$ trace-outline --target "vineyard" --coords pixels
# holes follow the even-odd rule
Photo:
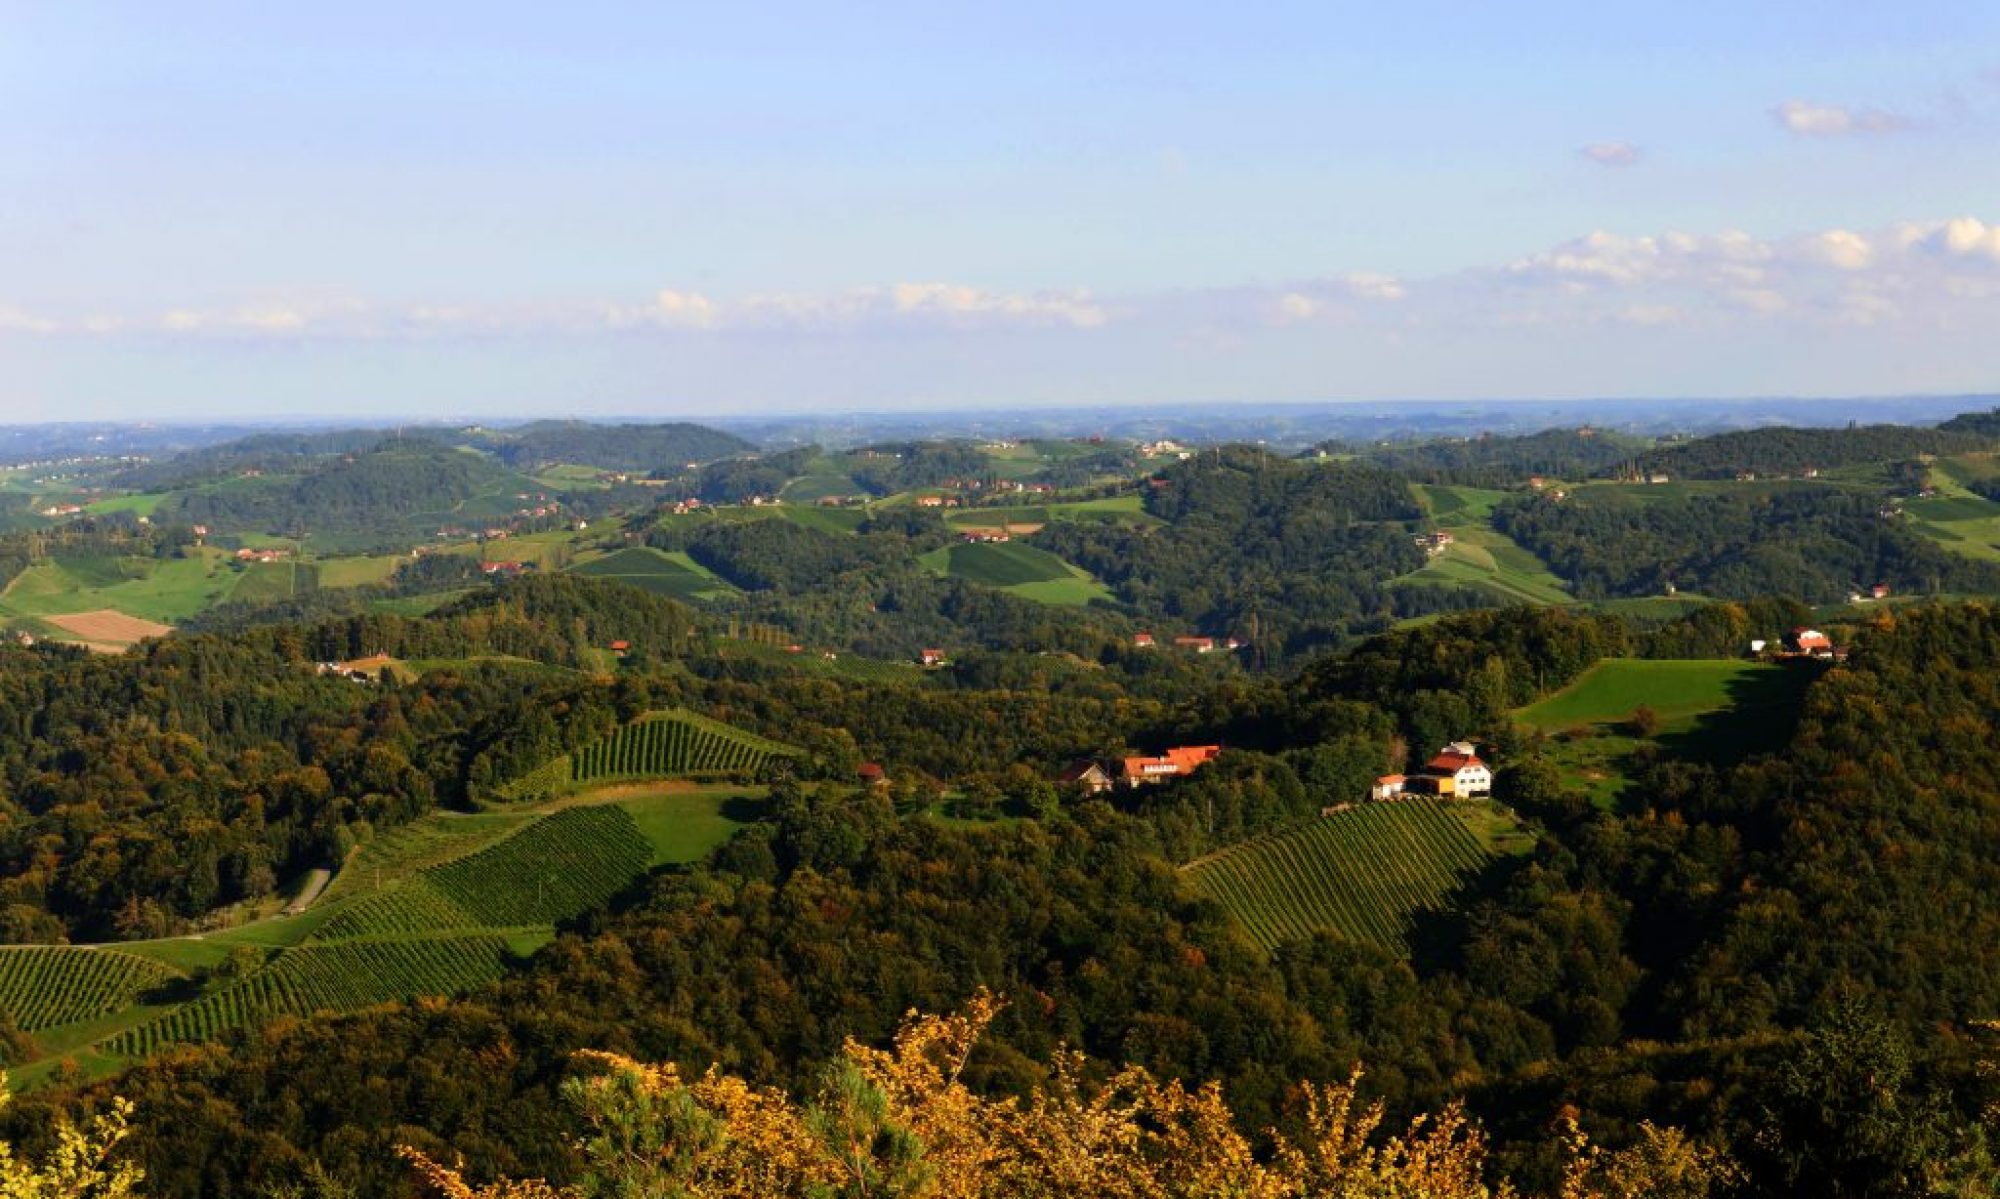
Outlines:
[[[454,935],[310,945],[283,951],[271,965],[202,998],[114,1037],[106,1047],[116,1054],[143,1056],[171,1042],[206,1039],[224,1031],[279,1016],[304,1016],[320,1010],[349,1010],[379,1003],[461,992],[500,977],[511,957],[505,940],[497,935],[475,936]]]
[[[1219,902],[1265,950],[1324,931],[1404,953],[1413,916],[1449,907],[1451,894],[1488,861],[1488,853],[1448,803],[1415,797],[1399,802],[1362,805],[1290,831],[1252,840],[1190,864],[1184,871],[1197,888]]]
[[[684,775],[752,775],[772,757],[796,755],[797,750],[682,709],[650,714],[573,753],[571,781],[581,783],[617,779],[670,777]]]
[[[509,928],[556,923],[602,904],[646,870],[652,848],[628,813],[614,805],[566,809],[535,821],[513,835],[480,851],[425,869],[403,884],[354,900],[313,934],[316,942],[335,942],[352,938],[436,933],[452,929]]]
[[[608,805],[561,810],[486,850],[424,873],[423,879],[482,926],[505,927],[555,923],[603,904],[644,872],[652,855],[651,846],[627,812]]]
[[[514,801],[546,799],[577,785],[693,776],[750,778],[773,758],[798,756],[798,750],[682,708],[647,714],[588,745],[543,764],[496,789],[499,797]]]
[[[0,1012],[19,1030],[34,1032],[114,1011],[132,1002],[138,994],[172,976],[169,968],[144,958],[115,951],[65,946],[27,946],[0,948]]]

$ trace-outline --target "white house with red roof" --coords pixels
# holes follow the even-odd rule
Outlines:
[[[1492,794],[1492,775],[1490,767],[1479,758],[1475,745],[1469,742],[1452,742],[1432,758],[1409,784],[1422,784],[1423,788],[1442,796],[1483,796]]]

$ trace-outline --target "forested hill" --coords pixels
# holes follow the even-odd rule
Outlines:
[[[1535,475],[1558,479],[1587,479],[1630,459],[1640,450],[1640,443],[1620,435],[1585,428],[1548,430],[1521,436],[1480,436],[1369,448],[1359,454],[1365,460],[1418,482],[1493,487],[1515,485]]]
[[[372,451],[390,442],[421,442],[432,445],[447,444],[444,430],[425,428],[395,431],[360,428],[336,430],[260,433],[126,468],[107,480],[114,486],[139,491],[157,491],[228,479],[250,473],[297,473],[323,460]]]
[[[1660,472],[1675,478],[1729,479],[1741,473],[1794,475],[1855,465],[1895,463],[1928,454],[1948,454],[1994,448],[1994,438],[1986,433],[1948,425],[1934,430],[1894,424],[1837,429],[1777,427],[1714,435],[1638,455],[1635,465],[1643,473]]]
[[[260,433],[126,468],[109,479],[117,487],[151,492],[239,476],[247,471],[296,474],[333,459],[370,452],[387,445],[444,446],[477,450],[511,469],[529,471],[560,463],[631,473],[679,473],[689,462],[708,462],[747,452],[756,447],[737,437],[699,424],[681,423],[609,425],[578,421],[544,421],[508,428],[417,426]]]
[[[1585,600],[1658,594],[1670,588],[1734,600],[1783,594],[1826,604],[1883,583],[1899,594],[2000,592],[2000,566],[1947,551],[1899,518],[1879,494],[1822,487],[1654,496],[1639,488],[1581,488],[1563,500],[1534,495],[1519,497],[1495,509],[1493,526],[1538,555]]]
[[[897,744],[896,762],[962,763],[958,784],[1008,818],[942,820],[897,800],[915,789],[774,784],[765,816],[701,863],[658,871],[614,907],[572,925],[520,972],[467,996],[275,1023],[216,1046],[160,1055],[87,1096],[123,1091],[138,1100],[136,1148],[158,1196],[228,1195],[330,1175],[367,1196],[410,1194],[397,1145],[463,1157],[471,1172],[575,1180],[583,1165],[561,1095],[579,1049],[606,1049],[803,1091],[849,1038],[881,1045],[910,1008],[953,1011],[984,985],[1011,1000],[962,1076],[978,1092],[1006,1096],[1040,1084],[1064,1046],[1194,1083],[1215,1079],[1246,1133],[1288,1121],[1297,1079],[1342,1080],[1357,1060],[1393,1116],[1462,1099],[1493,1137],[1495,1167],[1539,1194],[1557,1194],[1563,1157],[1548,1131],[1573,1118],[1598,1144],[1647,1144],[1641,1122],[1675,1126],[1734,1163],[1730,1190],[1643,1187],[1614,1194],[1733,1196],[1977,1194],[1992,1174],[1999,1080],[1980,1024],[2000,1009],[1999,782],[1985,765],[2000,718],[2000,616],[1978,604],[1885,613],[1861,631],[1846,665],[1767,666],[1796,696],[1771,732],[1778,751],[1746,758],[1687,734],[1649,748],[1626,804],[1596,805],[1566,787],[1552,762],[1563,742],[1508,728],[1510,705],[1577,677],[1598,654],[1735,642],[1746,625],[1785,615],[1718,605],[1666,637],[1562,612],[1484,614],[1407,630],[1287,683],[1228,685],[1174,710],[1027,693],[948,693],[936,705],[901,689],[797,684],[707,691],[708,703],[803,727],[832,713],[864,745]],[[1277,821],[1320,821],[1312,792],[1397,736],[1429,736],[1430,696],[1465,694],[1453,727],[1494,746],[1499,797],[1540,826],[1534,853],[1496,861],[1467,883],[1457,911],[1427,917],[1412,955],[1322,933],[1263,950],[1163,858],[1163,848],[1209,835],[1256,836]],[[602,725],[687,684],[669,675],[512,689],[468,675],[356,702],[373,738],[445,759],[477,740],[449,732],[460,721]],[[1198,737],[1243,732],[1231,755],[1191,780],[1105,797],[1059,794],[1033,752],[1151,727]],[[131,756],[102,768],[112,795],[127,772],[187,802],[189,763]],[[25,1095],[0,1122],[0,1136],[34,1137],[67,1091]],[[278,814],[304,784],[272,775],[256,792]],[[265,738],[339,748],[338,724]],[[126,840],[133,861],[159,850]]]
[[[464,443],[490,450],[499,460],[516,469],[529,470],[553,464],[586,465],[619,472],[672,474],[692,463],[703,463],[755,450],[752,444],[728,433],[693,423],[637,424],[602,424],[579,421],[543,421],[501,430],[483,430],[466,436]]]
[[[451,520],[464,502],[513,484],[514,476],[487,460],[465,451],[417,441],[393,441],[359,453],[317,461],[301,474],[243,478],[225,485],[179,492],[162,501],[157,512],[167,520],[226,529],[297,536],[315,533],[370,534],[388,543],[441,520]]]
[[[1036,535],[1034,542],[1089,570],[1140,611],[1172,614],[1214,634],[1249,634],[1300,648],[1341,638],[1354,623],[1385,617],[1397,601],[1385,581],[1420,567],[1424,560],[1403,523],[1423,515],[1405,481],[1384,469],[1361,463],[1292,461],[1252,447],[1228,447],[1202,453],[1162,471],[1146,488],[1145,510],[1166,523],[1158,527],[1053,525]]]

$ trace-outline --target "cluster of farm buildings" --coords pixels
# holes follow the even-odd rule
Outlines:
[[[1461,741],[1448,744],[1415,774],[1390,774],[1378,778],[1371,789],[1370,798],[1379,801],[1394,800],[1408,794],[1432,795],[1446,798],[1489,796],[1492,790],[1492,770],[1479,756],[1474,743]]]
[[[1847,647],[1835,644],[1827,634],[1814,628],[1799,627],[1790,631],[1775,645],[1765,640],[1752,640],[1749,644],[1750,656],[1770,660],[1787,660],[1810,659],[1825,661],[1838,661],[1847,658]],[[1885,596],[1888,589],[1882,588]]]
[[[1074,763],[1059,776],[1059,781],[1094,794],[1107,792],[1120,785],[1133,788],[1191,774],[1218,757],[1222,751],[1219,745],[1170,747],[1157,756],[1130,756],[1104,761],[1085,758]]]

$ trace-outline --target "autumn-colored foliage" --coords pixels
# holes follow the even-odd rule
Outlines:
[[[44,1160],[34,1161],[18,1157],[10,1144],[0,1140],[0,1199],[126,1199],[136,1194],[144,1172],[129,1162],[112,1160],[113,1153],[129,1132],[130,1104],[122,1099],[113,1101],[109,1109],[80,1127],[67,1119],[58,1121],[54,1129],[55,1144]],[[7,1103],[6,1075],[0,1071],[0,1107]]]
[[[1045,1084],[1026,1097],[981,1097],[960,1080],[968,1057],[1001,1004],[981,994],[958,1016],[911,1016],[886,1052],[849,1042],[810,1104],[711,1070],[698,1079],[611,1055],[586,1055],[595,1072],[568,1085],[589,1130],[580,1145],[589,1173],[573,1190],[521,1180],[478,1186],[414,1150],[405,1151],[429,1192],[445,1199],[565,1199],[576,1197],[683,1199],[1034,1199],[1079,1196],[1124,1199],[1503,1199],[1517,1192],[1487,1177],[1486,1136],[1455,1105],[1384,1136],[1382,1107],[1357,1099],[1359,1075],[1333,1086],[1302,1085],[1302,1132],[1269,1134],[1262,1146],[1240,1132],[1217,1084],[1191,1089],[1130,1066],[1098,1082],[1080,1054],[1059,1054]],[[1673,1131],[1646,1127],[1637,1147],[1613,1153],[1591,1145],[1571,1129],[1571,1163],[1560,1199],[1699,1199],[1733,1174],[1726,1159]]]

